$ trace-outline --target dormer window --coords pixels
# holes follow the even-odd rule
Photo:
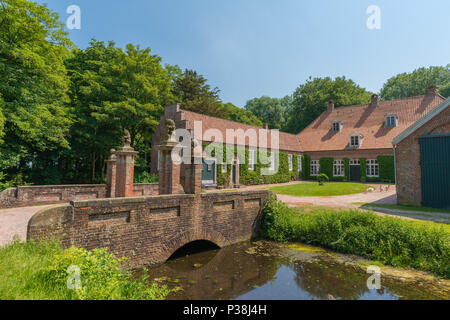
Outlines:
[[[341,123],[338,121],[334,121],[332,124],[332,131],[335,132],[340,132],[341,130]]]
[[[394,115],[387,115],[385,119],[385,127],[388,128],[393,128],[398,126],[398,118]]]
[[[361,140],[359,135],[355,134],[353,134],[352,136],[351,134],[350,141],[350,147],[353,148],[359,148],[360,146],[361,141],[359,140]]]

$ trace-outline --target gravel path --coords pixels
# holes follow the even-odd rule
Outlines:
[[[43,209],[50,206],[36,206],[32,207],[27,207],[7,209],[0,209],[0,247],[5,245],[9,243],[13,240],[15,236],[24,241],[26,240],[27,226],[29,221],[34,214]]]

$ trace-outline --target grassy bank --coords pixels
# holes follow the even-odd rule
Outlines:
[[[0,300],[125,300],[129,299],[136,300],[155,300],[164,299],[170,292],[167,287],[148,282],[145,276],[139,279],[133,279],[130,273],[122,270],[119,264],[120,260],[115,258],[111,253],[104,249],[99,249],[88,251],[84,249],[74,248],[63,250],[57,242],[27,243],[16,242],[0,249]],[[76,279],[76,267],[79,267],[81,286],[76,290],[69,290],[67,286],[69,277]],[[77,284],[75,279],[71,284]],[[76,266],[75,268],[69,269],[70,266]]]
[[[446,278],[450,278],[450,233],[447,226],[432,222],[428,223],[408,221],[396,218],[378,216],[372,213],[355,210],[344,211],[322,208],[305,212],[289,208],[284,203],[273,201],[264,206],[264,220],[261,233],[264,238],[281,242],[299,242],[326,247],[342,253],[355,254],[390,265],[397,267],[410,267],[420,270],[429,271]]]
[[[331,182],[320,185],[316,182],[305,182],[303,183],[285,186],[273,187],[269,189],[277,194],[281,194],[295,196],[333,196],[353,194],[361,193],[365,191],[369,186],[357,183],[347,183]]]

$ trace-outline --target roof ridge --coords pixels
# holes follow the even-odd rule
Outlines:
[[[241,125],[244,125],[252,128],[263,129],[265,129],[260,127],[248,124],[235,121],[227,119],[225,119],[209,115],[196,112],[188,110],[182,109],[180,107],[180,111],[185,112],[193,113],[204,117],[208,117],[216,119],[223,121],[226,121]],[[296,134],[294,134],[286,132],[279,130],[280,133],[288,134],[289,135],[296,136]],[[275,129],[269,129],[269,131],[273,130]]]

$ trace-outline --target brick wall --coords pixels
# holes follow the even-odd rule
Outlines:
[[[72,245],[89,249],[108,247],[117,257],[128,257],[124,265],[130,268],[163,262],[169,258],[177,249],[190,242],[197,240],[209,240],[220,247],[247,240],[256,235],[259,228],[262,207],[271,191],[254,191],[222,192],[193,195],[170,195],[78,201],[72,201],[70,205],[61,206],[38,213],[29,221],[27,239],[46,239],[59,238],[64,248]]]
[[[448,132],[450,132],[450,109],[449,107],[444,111],[442,112],[415,132],[399,143],[396,150],[397,189],[397,195],[398,203],[404,205],[415,205],[420,206],[422,201],[421,174],[420,163],[420,150],[419,137],[425,135]]]
[[[106,198],[106,185],[55,185],[53,186],[22,186],[5,190],[0,195],[0,208],[19,207],[47,203],[52,203],[67,202],[73,200],[82,200]],[[151,184],[134,184],[134,192],[136,196],[154,195],[158,194],[158,183],[153,183]]]

